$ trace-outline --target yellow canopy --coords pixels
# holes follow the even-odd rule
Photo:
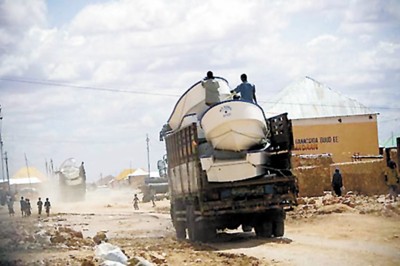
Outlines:
[[[136,170],[134,169],[124,169],[120,174],[115,177],[115,180],[120,181],[126,179],[128,175],[134,172]]]
[[[34,167],[21,167],[12,177],[12,179],[19,179],[32,178],[36,178],[41,181],[45,181],[47,180],[46,176],[37,169]]]

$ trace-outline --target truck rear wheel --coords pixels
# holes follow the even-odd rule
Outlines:
[[[200,237],[199,241],[203,242],[207,242],[215,238],[216,238],[216,229],[214,225],[208,221],[203,220],[201,221],[200,222],[200,230],[199,235],[200,233]]]
[[[282,237],[284,234],[284,219],[282,218],[279,219],[273,222],[273,233],[275,237]]]
[[[284,210],[281,209],[276,211],[273,220],[273,233],[274,237],[282,237],[284,234],[284,226],[285,214]]]
[[[242,223],[242,231],[245,232],[251,232],[252,230],[252,226],[250,225],[243,225]]]
[[[214,226],[203,219],[196,220],[195,210],[195,206],[191,205],[187,205],[187,221],[188,235],[190,240],[194,242],[196,241],[205,242],[206,242],[210,240],[215,237],[216,234],[216,230]]]
[[[173,201],[175,202],[171,202],[170,213],[171,217],[176,233],[177,240],[178,239],[185,239],[186,237],[186,222],[182,221],[186,217],[182,217],[182,209],[186,208],[184,207],[180,201]]]
[[[188,236],[189,240],[193,241],[193,242],[198,240],[199,236],[198,235],[198,230],[196,224],[195,217],[196,219],[195,215],[194,210],[195,212],[195,207],[192,205],[187,205],[186,208],[187,222]]]
[[[176,222],[175,225],[176,236],[178,240],[179,239],[182,240],[182,239],[186,239],[186,230],[185,223],[181,222]]]
[[[258,237],[264,237],[269,238],[272,236],[273,230],[272,222],[270,221],[264,221],[259,223],[253,228],[255,228],[255,232]]]

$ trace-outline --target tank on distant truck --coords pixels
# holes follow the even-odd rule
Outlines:
[[[86,191],[86,174],[83,161],[79,166],[74,158],[69,158],[62,163],[59,170],[55,172],[59,175],[59,182],[60,194],[61,200],[68,201],[81,201],[85,199]]]
[[[283,114],[266,119],[262,108],[256,104],[238,100],[233,100],[228,83],[225,79],[217,77],[221,102],[210,106],[205,105],[205,91],[200,81],[188,89],[177,102],[169,119],[160,132],[160,140],[165,139],[166,144],[171,204],[171,218],[176,231],[177,238],[182,239],[187,237],[192,241],[208,241],[215,237],[217,230],[241,228],[245,231],[250,231],[254,228],[256,235],[262,237],[279,237],[284,235],[285,210],[296,204],[297,186],[296,178],[291,171],[290,157],[293,144],[291,121]]]

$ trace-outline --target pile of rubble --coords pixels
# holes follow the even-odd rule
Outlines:
[[[292,219],[310,218],[317,215],[347,212],[355,212],[361,214],[373,214],[386,216],[390,217],[395,216],[400,216],[400,201],[395,202],[387,196],[383,195],[370,196],[358,195],[350,191],[344,196],[340,197],[336,197],[329,193],[321,197],[304,197],[298,198],[298,206],[292,211],[287,213],[289,219],[294,218]]]
[[[7,251],[30,250],[40,250],[51,247],[66,248],[73,250],[79,249],[83,247],[91,248],[96,244],[96,240],[104,241],[105,240],[100,233],[92,238],[88,237],[84,239],[82,232],[73,230],[72,228],[65,226],[61,226],[56,223],[51,223],[48,219],[36,222],[26,219],[16,219],[12,220],[0,220],[0,250],[4,252]]]
[[[78,231],[76,231],[68,227],[55,227],[54,229],[47,231],[47,233],[50,237],[50,241],[52,244],[71,249],[79,249],[83,247],[90,247],[94,246],[94,242],[90,237],[84,238],[82,232]]]
[[[29,250],[36,249],[42,249],[47,247],[51,245],[50,238],[46,231],[43,227],[43,223],[32,224],[28,227],[25,221],[15,220],[16,221],[2,220],[0,223],[1,230],[0,231],[0,250],[5,251]]]

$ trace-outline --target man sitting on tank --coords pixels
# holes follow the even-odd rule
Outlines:
[[[235,88],[235,89],[230,92],[233,93],[240,93],[240,100],[257,104],[257,102],[255,92],[255,85],[252,84],[247,81],[247,76],[246,74],[242,74],[240,78],[241,78],[242,83]]]

